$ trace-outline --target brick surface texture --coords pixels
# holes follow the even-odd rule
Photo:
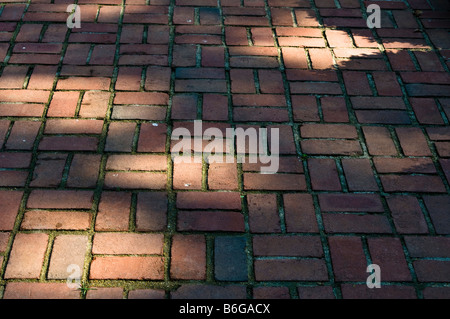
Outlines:
[[[77,1],[81,12],[81,29],[66,26],[68,1],[32,0],[9,0],[0,3],[0,298],[151,299],[213,298],[261,299],[450,298],[450,4],[443,0],[360,1],[356,0],[126,0]],[[171,153],[176,141],[170,139],[176,128],[186,129],[193,134],[195,120],[201,120],[205,134],[210,129],[267,129],[269,146],[275,127],[279,133],[279,170],[274,174],[262,174],[263,162],[237,162],[238,155],[247,160],[254,150],[251,146],[232,148],[226,139],[213,138],[236,160],[232,163],[218,163],[197,155],[208,147],[208,140],[191,144],[192,163],[178,163]],[[381,7],[381,29],[367,27],[367,7],[373,3]],[[368,289],[369,264],[380,265],[381,289]],[[66,278],[78,274],[84,289],[68,288]]]

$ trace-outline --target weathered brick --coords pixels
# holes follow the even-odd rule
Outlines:
[[[102,195],[99,206],[99,210],[97,215],[95,229],[98,231],[106,231],[110,230],[119,231],[127,231],[129,226],[129,220],[131,200],[131,194],[127,193],[103,192]]]
[[[277,203],[276,194],[249,194],[248,197],[249,223],[251,232],[260,233],[281,232],[280,219]]]
[[[47,276],[50,279],[65,279],[71,274],[67,271],[69,266],[74,265],[78,266],[82,270],[84,266],[84,261],[87,251],[88,237],[83,235],[58,235],[55,239],[50,260],[49,270]]]
[[[89,191],[56,190],[33,190],[30,195],[28,199],[27,206],[28,208],[49,209],[91,209],[93,200],[93,192]]]
[[[4,276],[6,279],[15,278],[31,278],[38,279],[40,275],[48,242],[48,235],[41,233],[36,233],[32,234],[17,234],[15,237],[12,250],[9,259]]]
[[[90,279],[114,279],[137,280],[162,280],[164,277],[164,260],[160,257],[156,257],[126,256],[120,257],[112,256],[110,257],[94,257],[94,258],[91,264],[90,273]]]
[[[358,237],[348,237],[334,236],[328,238],[331,256],[335,277],[337,281],[365,281],[367,277],[366,270],[367,264],[362,245],[361,239]]]
[[[328,280],[328,274],[325,263],[322,259],[301,259],[297,260],[293,259],[266,259],[264,260],[257,260],[254,262],[255,272],[255,277],[257,281],[282,281],[286,280],[305,281],[324,281]]]
[[[146,234],[124,233],[101,233],[96,233],[93,240],[92,253],[97,254],[120,255],[124,254],[133,255],[144,255],[149,254],[162,255],[163,249],[163,234]]]
[[[219,231],[240,232],[244,232],[244,218],[242,214],[238,212],[228,211],[178,211],[178,218],[177,229],[180,231]]]
[[[80,293],[78,290],[69,288],[66,283],[40,283],[32,282],[34,283],[22,282],[11,282],[7,284],[4,295],[4,299],[80,299]]]
[[[387,202],[389,206],[397,231],[401,233],[428,233],[428,228],[423,214],[418,202],[416,198],[411,196],[395,196],[387,198]]]
[[[225,281],[246,281],[248,277],[246,247],[246,237],[230,237],[220,236],[215,238],[214,249],[214,262],[215,276],[216,280]]]
[[[32,229],[45,229],[68,230],[86,230],[90,228],[91,217],[90,213],[86,212],[48,211],[40,211],[29,211],[25,213],[24,218],[21,224],[21,229],[27,230]]]

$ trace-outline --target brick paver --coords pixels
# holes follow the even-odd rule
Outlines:
[[[361,1],[357,0],[123,0],[77,1],[81,14],[81,28],[67,28],[67,1],[8,0],[0,3],[0,298],[150,298],[327,299],[356,298],[450,298],[450,37],[450,5],[444,0]],[[274,174],[262,174],[263,163],[213,163],[204,158],[198,163],[177,163],[171,155],[173,130],[186,127],[194,135],[194,120],[203,120],[203,129],[264,128],[279,130],[279,170]],[[373,3],[381,7],[381,28],[368,29],[366,8]],[[381,289],[366,286],[369,264],[377,264],[381,270]],[[63,282],[72,277],[78,268],[83,289],[70,288]],[[252,155],[252,148],[228,149],[232,155]],[[192,152],[202,152],[208,145],[193,143]]]

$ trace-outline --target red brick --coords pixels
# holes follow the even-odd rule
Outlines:
[[[115,87],[116,90],[133,90],[137,91],[140,89],[141,85],[142,67],[120,67]]]
[[[341,87],[337,83],[319,82],[291,82],[290,85],[291,93],[298,94],[310,94],[331,95],[342,94]]]
[[[379,196],[374,194],[320,194],[319,197],[320,204],[322,211],[337,211],[346,212],[350,211],[355,212],[384,212],[384,210]]]
[[[309,9],[298,9],[294,11],[297,21],[298,25],[301,26],[315,27],[319,26],[319,23],[316,17],[316,15],[314,11]]]
[[[105,147],[105,151],[110,152],[131,152],[132,149],[134,136],[136,128],[136,123],[118,122],[112,122],[109,126],[108,134]]]
[[[117,92],[114,100],[114,104],[128,104],[151,105],[167,105],[168,101],[168,95],[164,93],[148,92]]]
[[[403,299],[415,299],[417,298],[414,287],[408,286],[394,286],[382,285],[380,289],[371,289],[364,285],[345,284],[341,285],[342,289],[342,295],[344,299],[397,299],[395,300]]]
[[[10,233],[8,232],[3,232],[1,233],[0,234],[0,252],[4,252],[7,248],[8,242],[10,237]]]
[[[428,233],[428,228],[423,214],[418,202],[416,198],[411,196],[402,196],[398,196],[388,197],[387,201],[389,208],[390,208],[394,223],[398,232],[403,234],[418,233]]]
[[[67,155],[41,154],[38,158],[33,174],[32,180],[30,184],[31,187],[57,187],[61,182],[63,172],[66,162]]]
[[[309,53],[313,69],[317,69],[321,70],[326,69],[333,69],[333,63],[334,65],[333,59],[331,53],[328,49],[321,49],[311,48],[313,49],[309,49]]]
[[[397,155],[397,151],[394,144],[389,132],[387,128],[383,127],[370,127],[367,126],[363,127],[364,136],[365,136],[369,154],[374,155]]]
[[[424,196],[424,200],[432,221],[435,229],[438,234],[450,234],[450,221],[447,208],[450,202],[450,196]]]
[[[323,219],[325,227],[326,232],[331,233],[392,233],[392,231],[386,216],[373,214],[365,214],[361,215],[357,214],[336,214],[328,213],[323,215]]]
[[[195,120],[197,117],[197,103],[198,99],[196,95],[190,95],[181,94],[173,96],[172,103],[171,118],[174,119],[188,119]]]
[[[90,188],[95,188],[99,174],[101,155],[75,154],[72,161],[67,181],[67,187]]]
[[[410,256],[414,258],[414,257],[425,258],[429,257],[440,258],[446,258],[450,256],[450,239],[445,237],[441,237],[435,236],[431,237],[417,236],[405,236],[405,242]]]
[[[56,89],[59,90],[108,90],[110,85],[110,79],[105,77],[88,77],[90,78],[82,77],[72,77],[65,79],[60,79],[57,84]]]
[[[333,159],[317,159],[308,159],[308,164],[311,181],[312,188],[315,190],[320,190],[337,191],[341,190],[341,186],[339,176],[337,171],[336,164]]]
[[[203,47],[202,50],[202,66],[207,67],[224,67],[225,65],[225,55],[224,48],[220,47]],[[217,44],[221,44],[221,40],[220,42]]]
[[[165,124],[146,123],[142,123],[141,127],[138,144],[138,152],[165,152],[166,137],[167,127]]]
[[[115,189],[119,188],[128,189],[153,189],[157,190],[166,189],[167,177],[165,173],[141,172],[107,172],[105,178],[105,188],[110,189]]]
[[[419,260],[412,262],[419,282],[448,282],[450,278],[450,272],[449,261],[443,260]]]
[[[137,280],[160,280],[164,279],[164,260],[160,257],[140,257],[130,256],[118,257],[114,256],[112,257],[94,257],[94,258],[91,264],[90,273],[90,279],[114,279]]]
[[[325,122],[349,122],[348,112],[347,110],[346,103],[344,99],[340,97],[323,97],[320,99],[321,103],[323,117]]]
[[[333,292],[333,288],[329,286],[315,286],[311,287],[297,287],[299,296],[300,299],[335,299],[335,296]]]
[[[377,91],[380,96],[402,96],[402,92],[396,77],[395,73],[391,72],[373,72],[372,74],[374,79]]]
[[[209,209],[240,210],[241,208],[241,200],[238,192],[179,192],[177,195],[177,207],[180,209]]]
[[[38,279],[40,276],[48,241],[48,235],[36,233],[37,234],[17,234],[15,237],[13,246],[6,269],[4,276],[6,279],[15,278],[33,278]]]
[[[0,78],[0,88],[22,89],[24,82],[26,76],[29,68],[28,66],[13,66],[9,65],[5,67],[4,66],[2,74]]]
[[[123,299],[123,288],[118,287],[116,288],[92,288],[94,289],[88,291],[86,295],[86,299]]]
[[[48,90],[52,89],[55,76],[56,75],[57,67],[55,66],[38,65],[34,67],[34,68],[27,87],[29,89],[39,89]]]
[[[251,232],[256,233],[260,233],[281,232],[280,219],[277,203],[276,194],[247,194],[248,200],[249,220],[250,228]]]
[[[264,106],[275,107],[286,107],[286,102],[284,96],[280,95],[270,94],[259,95],[235,94],[233,96],[233,106],[256,106],[260,107]]]
[[[282,77],[281,72],[273,70],[261,70],[258,72],[260,89],[261,93],[266,93],[283,94],[284,92],[284,85]]]
[[[183,285],[175,291],[171,293],[171,298],[174,299],[246,299],[246,291],[245,287],[241,286],[234,285],[220,286],[200,284],[187,284]]]
[[[374,164],[378,173],[425,173],[423,174],[432,173],[436,173],[436,170],[434,164],[430,158],[374,158]]]
[[[369,275],[366,272],[367,264],[362,245],[361,239],[358,237],[348,237],[334,236],[328,238],[332,262],[336,281],[365,281]]]
[[[165,229],[167,224],[167,215],[168,203],[167,194],[160,192],[153,192],[149,193],[139,193],[136,211],[136,231],[160,231]]]
[[[124,255],[162,255],[163,251],[163,244],[164,236],[161,234],[148,234],[126,233],[114,233],[96,233],[93,240],[92,253],[95,254]]]
[[[146,90],[157,91],[170,91],[170,84],[171,72],[170,68],[158,67],[147,67],[146,79],[144,85]]]
[[[27,208],[51,209],[91,209],[93,200],[93,192],[89,191],[56,190],[33,190],[30,195],[28,199]]]
[[[70,273],[66,272],[70,265],[76,265],[83,269],[84,265],[84,261],[87,251],[88,237],[83,235],[60,235],[55,238],[50,261],[49,270],[47,276],[50,279],[66,279]]]
[[[306,53],[304,49],[302,48],[286,47],[281,48],[284,64],[286,68],[290,68],[307,69],[308,65]]]
[[[29,150],[33,149],[34,143],[37,135],[40,129],[42,123],[35,121],[16,121],[14,124],[5,147],[8,149]]]
[[[230,65],[231,67],[242,68],[273,68],[278,67],[278,63],[275,57],[250,56],[246,56],[242,57],[241,57],[234,56],[230,57]]]
[[[296,174],[271,174],[249,173],[244,173],[244,189],[249,190],[306,190],[306,183],[304,175]]]
[[[322,245],[319,237],[305,236],[279,236],[259,235],[253,237],[253,251],[255,256],[288,256],[321,257],[323,256]]]
[[[39,283],[35,282],[31,283],[25,282],[11,282],[7,284],[4,295],[4,299],[80,299],[80,292],[77,290],[68,288],[67,283]]]
[[[28,174],[27,172],[17,171],[0,171],[0,186],[19,187],[24,187],[26,183],[27,177],[28,179]]]
[[[381,270],[381,277],[383,281],[411,281],[411,275],[407,265],[401,242],[398,238],[368,238],[368,245],[371,256],[372,263],[379,265]]]
[[[292,101],[293,115],[295,121],[318,121],[320,120],[318,111],[317,104],[315,97],[309,96],[303,96],[293,95],[291,98]]]
[[[287,8],[271,8],[271,12],[272,22],[273,25],[285,25],[292,26],[293,24],[291,9]]]
[[[68,119],[49,119],[46,123],[46,127],[44,131],[45,134],[101,134],[103,126],[103,121],[99,120],[90,120]]]
[[[7,152],[3,152],[1,153],[0,154],[0,167],[3,168],[28,168],[31,162],[31,153],[17,153]]]
[[[99,210],[97,215],[95,229],[98,231],[106,231],[110,230],[119,231],[124,231],[128,230],[129,224],[129,220],[131,200],[131,194],[127,193],[103,192],[101,200],[99,206]]]
[[[109,100],[111,94],[108,92],[87,91],[84,95],[81,105],[79,114],[81,117],[92,118],[102,118],[106,117],[106,113],[108,109]]]
[[[372,92],[365,72],[351,71],[344,71],[343,76],[347,92],[350,95],[372,95]]]
[[[439,176],[427,175],[382,175],[380,177],[383,187],[386,192],[431,192],[444,193],[446,192],[444,184]]]
[[[21,224],[21,229],[27,230],[32,229],[45,229],[68,230],[86,230],[90,228],[91,217],[90,213],[86,212],[48,211],[43,211],[29,211],[25,213],[24,218]]]
[[[284,212],[285,216],[286,228],[288,232],[302,232],[313,233],[318,232],[317,220],[316,219],[312,196],[308,194],[283,194],[284,208]]]
[[[137,289],[135,290],[129,291],[128,295],[128,299],[164,299],[165,297],[165,292],[164,290],[156,289]]]
[[[172,240],[170,274],[171,278],[185,280],[206,280],[206,242],[204,236],[200,235],[175,235]]]
[[[13,230],[15,222],[20,206],[23,192],[15,191],[0,191],[0,201],[2,204],[2,217],[0,221],[0,230],[4,231],[5,230]]]
[[[137,171],[155,171],[166,170],[167,166],[167,158],[163,155],[110,155],[107,162],[106,169],[109,170]]]
[[[230,69],[231,85],[231,91],[234,93],[256,93],[255,87],[253,70],[247,69]]]
[[[203,94],[203,120],[213,120],[220,121],[228,119],[228,100],[226,96],[213,94]]]
[[[368,159],[342,159],[342,164],[348,187],[350,191],[378,191],[378,186],[375,180],[373,172],[370,163]]]
[[[52,151],[96,151],[98,146],[98,137],[82,136],[44,136],[40,142],[39,146],[39,150]]]
[[[306,154],[317,155],[345,155],[349,156],[362,154],[361,146],[357,140],[328,140],[312,139],[301,141],[302,152]]]
[[[5,138],[9,129],[11,122],[7,120],[0,120],[0,147],[2,147],[4,143]]]
[[[180,231],[217,231],[240,232],[244,232],[244,218],[242,214],[238,212],[226,211],[178,211],[178,224],[177,229]]]
[[[263,286],[259,287],[255,287],[253,290],[253,299],[290,299],[289,288],[287,287],[268,287]]]
[[[208,185],[209,189],[213,189],[215,190],[219,189],[226,190],[236,190],[238,187],[238,174],[236,164],[230,163],[210,163],[208,171]]]
[[[202,189],[202,163],[174,163],[173,180],[173,185],[174,189]]]
[[[50,92],[41,90],[0,90],[0,101],[5,102],[17,102],[38,103],[47,103],[49,96]]]
[[[450,295],[450,289],[447,287],[425,287],[423,291],[424,299],[449,299]]]
[[[390,63],[394,71],[415,71],[416,69],[414,64],[410,56],[407,51],[399,50],[387,50],[386,53],[388,57]]]
[[[254,264],[255,270],[255,277],[257,281],[284,281],[288,280],[303,281],[324,281],[328,280],[328,274],[324,260],[318,259],[307,259],[303,260],[285,259],[279,259],[273,260],[267,259],[269,260],[256,260]]]
[[[71,117],[75,115],[76,110],[79,98],[79,92],[54,92],[48,111],[47,116],[52,117]]]

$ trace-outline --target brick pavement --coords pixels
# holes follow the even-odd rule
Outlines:
[[[444,0],[355,1],[351,0],[80,0],[81,28],[66,27],[67,9],[72,0],[2,0],[0,7],[0,296],[7,298],[450,298],[450,44],[449,3]],[[274,175],[259,174],[260,164],[236,163],[174,163],[170,156],[172,130],[192,126],[193,120],[203,120],[203,126],[222,128],[253,127],[280,128],[280,170]],[[382,9],[380,30],[366,27],[367,5],[378,4]],[[380,265],[382,288],[367,288],[368,264]],[[78,273],[67,266],[77,265],[83,290],[69,289],[65,279]]]

